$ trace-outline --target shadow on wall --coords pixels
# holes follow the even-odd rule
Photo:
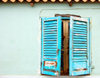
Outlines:
[[[58,77],[50,76],[43,76],[40,78],[94,78],[91,76],[62,76]],[[93,77],[96,78],[100,78],[98,77]]]
[[[62,76],[58,77],[50,76],[43,76],[39,75],[38,76],[30,75],[32,76],[28,75],[30,76],[25,75],[27,76],[23,75],[19,75],[13,76],[15,75],[10,76],[4,75],[6,76],[0,76],[0,78],[100,78],[100,76],[72,76],[74,77],[70,76]]]

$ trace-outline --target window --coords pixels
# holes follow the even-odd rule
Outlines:
[[[91,61],[90,54],[90,31],[89,18],[87,19],[79,17],[72,16],[68,17],[64,17],[58,16],[56,17],[42,18],[42,32],[41,37],[42,35],[41,42],[41,55],[42,53],[41,60],[41,74],[46,75],[51,75],[55,76],[60,75],[68,75],[72,76],[85,75],[90,74],[91,70],[91,66],[90,65]]]

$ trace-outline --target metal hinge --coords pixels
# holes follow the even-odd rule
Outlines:
[[[59,52],[59,49],[57,49],[57,56]]]

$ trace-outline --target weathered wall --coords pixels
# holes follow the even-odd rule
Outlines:
[[[92,66],[96,67],[92,70],[92,75],[99,75],[100,73],[100,64],[99,60],[100,54],[100,50],[99,45],[100,41],[100,4],[98,3],[89,4],[85,3],[79,4],[73,4],[72,8],[71,6],[70,8],[67,3],[49,3],[51,4],[45,3],[36,3],[33,8],[28,4],[10,3],[2,4],[1,2],[0,7],[0,75],[38,75],[39,77],[40,69],[40,59],[41,51],[40,38],[41,30],[40,21],[40,17],[50,17],[57,13],[62,13],[67,14],[65,13],[72,14],[78,14],[82,16],[83,17],[90,17],[91,19],[91,26],[92,40],[91,38],[92,44]]]

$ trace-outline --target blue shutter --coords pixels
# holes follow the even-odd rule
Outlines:
[[[52,75],[57,76],[55,75],[60,75],[60,71],[61,59],[61,17],[51,17],[49,18],[42,18],[42,36],[41,45],[42,43],[41,51],[42,49],[41,53],[42,51],[41,55],[42,53],[41,58],[42,59],[41,62],[42,62],[41,65],[42,63],[41,68],[41,74],[48,75]]]
[[[69,51],[70,52],[69,55],[70,53],[69,58],[69,74],[72,76],[83,75],[90,74],[90,33],[89,29],[90,31],[89,24],[89,19],[80,18],[76,17],[71,17],[70,20],[70,32]]]

